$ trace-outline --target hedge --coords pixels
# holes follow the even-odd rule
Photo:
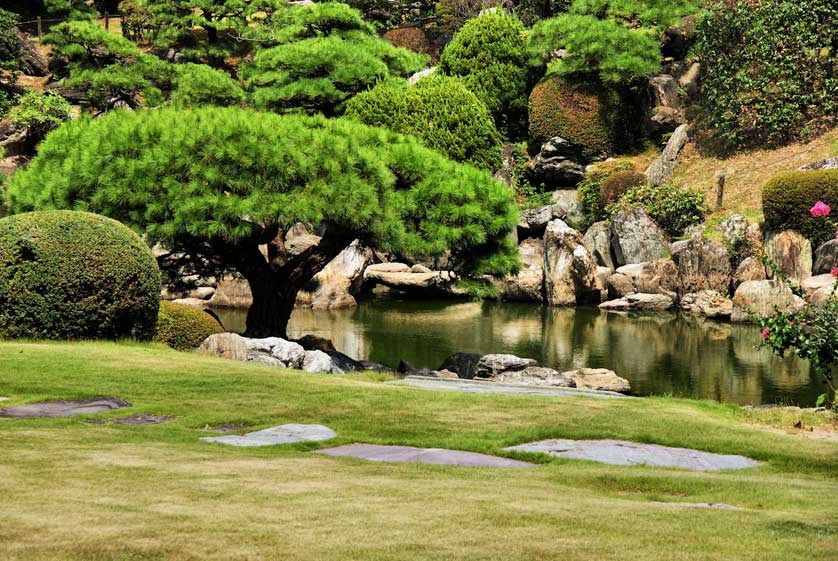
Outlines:
[[[165,301],[161,301],[156,326],[154,340],[165,344],[177,350],[187,351],[197,349],[209,335],[223,332],[223,328],[215,318],[203,310],[187,305]]]
[[[838,169],[831,170],[801,171],[786,173],[773,177],[765,186],[763,193],[763,210],[766,228],[770,231],[796,230],[809,239],[816,247],[836,236],[835,223],[823,217],[812,217],[809,210],[820,200],[834,209],[838,209]]]
[[[154,333],[161,288],[161,277],[156,261],[147,245],[133,231],[116,221],[94,214],[70,211],[47,211],[15,215],[0,220],[0,338],[66,339],[112,339],[123,338],[150,339]]]

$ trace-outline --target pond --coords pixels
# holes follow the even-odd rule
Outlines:
[[[363,302],[355,309],[324,311],[297,309],[292,316],[288,335],[293,338],[312,333],[332,340],[337,349],[354,358],[375,361],[395,368],[402,358],[418,367],[436,368],[453,352],[507,353],[537,359],[540,364],[563,371],[584,367],[609,368],[630,381],[635,395],[670,395],[744,404],[783,404],[812,406],[824,387],[805,362],[793,357],[779,359],[766,350],[755,349],[761,331],[753,325],[732,325],[679,314],[614,314],[591,308],[548,308],[531,304],[378,299]],[[244,310],[216,309],[227,330],[243,331],[246,314]]]

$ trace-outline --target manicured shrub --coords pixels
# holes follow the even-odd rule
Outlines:
[[[50,339],[112,339],[126,337],[149,339],[153,336],[158,310],[161,280],[157,263],[147,245],[127,227],[111,219],[89,213],[69,211],[48,211],[15,215],[0,220],[0,337]]]
[[[634,163],[626,159],[618,159],[611,161],[606,161],[595,163],[587,170],[584,178],[578,187],[578,193],[579,199],[583,206],[586,218],[586,226],[605,219],[605,205],[600,202],[600,194],[603,183],[614,174],[627,171],[635,171]]]
[[[645,175],[632,169],[632,170],[619,171],[608,177],[602,183],[599,194],[599,202],[601,206],[606,207],[611,204],[616,202],[631,189],[645,184],[647,180]]]
[[[419,28],[415,27],[404,27],[389,30],[383,34],[383,38],[391,42],[394,46],[404,48],[420,54],[428,55],[432,57],[436,55],[435,49],[426,32]]]
[[[532,150],[536,152],[541,145],[552,137],[559,136],[578,146],[586,159],[595,160],[616,153],[628,142],[622,118],[626,111],[616,91],[593,82],[566,79],[552,74],[546,78],[533,89],[529,99],[529,133]]]
[[[174,104],[182,107],[204,105],[213,105],[224,106],[240,104],[244,99],[244,92],[237,82],[225,72],[206,65],[189,63],[175,66],[174,89],[171,96],[171,100]]]
[[[461,77],[468,88],[476,94],[487,106],[499,129],[504,130],[517,127],[523,119],[526,108],[527,72],[526,33],[522,23],[516,17],[499,10],[485,13],[467,22],[443,51],[439,65],[444,74]]]
[[[792,2],[785,0],[732,0],[711,10],[699,21],[697,49],[702,59],[703,121],[708,140],[724,151],[740,147],[769,147],[808,137],[831,123],[838,112],[838,36],[838,3],[834,0],[801,0]]]
[[[353,98],[347,105],[346,116],[368,125],[382,126],[401,133],[415,136],[425,145],[442,153],[455,161],[469,163],[481,168],[491,170],[497,169],[501,162],[501,139],[492,119],[483,103],[456,78],[434,75],[405,88],[393,83],[383,83]]]
[[[763,212],[767,229],[772,231],[795,230],[811,240],[816,246],[836,236],[835,228],[827,220],[814,216],[810,212],[814,201],[821,201],[833,208],[838,208],[838,170],[834,170],[802,171],[781,174],[771,179],[766,185],[763,192]]]
[[[222,326],[208,313],[192,306],[166,301],[161,301],[155,331],[154,340],[165,344],[177,350],[186,351],[196,349],[210,335],[223,332]]]
[[[620,201],[607,207],[606,214],[611,217],[621,210],[632,208],[641,208],[668,234],[673,237],[681,236],[688,227],[702,222],[708,210],[705,204],[705,194],[699,191],[683,190],[677,187],[665,185],[659,186],[642,185],[631,189],[624,195]]]

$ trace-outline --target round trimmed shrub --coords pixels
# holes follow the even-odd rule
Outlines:
[[[645,184],[647,180],[645,175],[632,169],[632,170],[619,171],[608,177],[603,181],[600,187],[599,198],[599,204],[603,207],[618,201],[626,193],[631,189]]]
[[[816,247],[828,240],[834,238],[836,234],[834,224],[831,220],[811,216],[810,210],[817,201],[822,201],[834,209],[838,210],[838,169],[831,170],[799,171],[781,174],[768,181],[763,192],[763,209],[766,228],[771,231],[796,230],[812,241]]]
[[[618,172],[635,171],[635,164],[630,160],[621,158],[617,160],[598,162],[590,166],[578,188],[578,197],[584,208],[586,219],[586,226],[605,219],[605,205],[600,202],[600,193],[604,182],[610,177]]]
[[[15,215],[0,220],[0,338],[66,339],[111,339],[124,338],[149,339],[153,336],[158,312],[161,278],[157,263],[149,248],[138,235],[117,221],[95,214],[71,211],[47,211]]]
[[[626,110],[617,92],[603,85],[585,81],[566,79],[552,74],[540,82],[531,92],[529,100],[529,134],[533,149],[536,153],[541,145],[551,138],[559,136],[578,146],[586,159],[594,160],[615,154],[627,143],[622,118]]]
[[[198,348],[205,339],[213,334],[222,333],[223,329],[216,319],[203,310],[187,305],[161,300],[154,338],[155,341],[163,343],[176,350],[186,351]]]

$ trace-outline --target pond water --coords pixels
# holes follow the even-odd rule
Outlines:
[[[402,358],[418,367],[437,368],[446,357],[455,352],[506,353],[537,359],[540,364],[563,371],[584,367],[609,368],[630,381],[635,395],[670,395],[748,404],[772,403],[812,406],[824,387],[805,362],[793,357],[779,359],[766,350],[754,349],[761,331],[753,325],[731,325],[678,314],[619,314],[602,312],[595,308],[548,308],[531,304],[378,299],[363,302],[355,309],[320,311],[297,309],[292,316],[288,335],[293,338],[312,333],[332,340],[338,350],[354,358],[375,361],[394,368]],[[228,331],[243,331],[246,314],[245,310],[215,309]]]

